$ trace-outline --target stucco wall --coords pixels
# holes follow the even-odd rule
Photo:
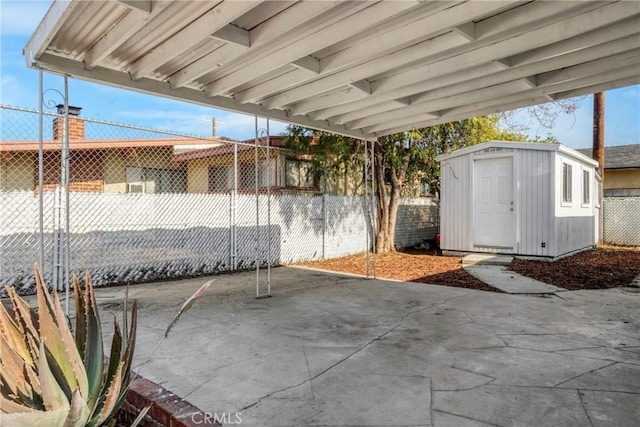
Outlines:
[[[640,189],[640,169],[628,169],[614,170],[610,169],[605,171],[604,184],[604,189]]]
[[[21,153],[4,153],[0,159],[0,190],[4,191],[23,190],[33,190],[36,177],[35,163],[36,153],[32,152]]]

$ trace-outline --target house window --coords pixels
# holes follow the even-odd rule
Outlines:
[[[585,205],[589,205],[590,201],[590,174],[588,170],[583,170],[582,177],[582,204]]]
[[[310,161],[287,159],[286,162],[286,187],[309,188],[315,188],[312,166]]]
[[[563,162],[562,177],[563,188],[562,199],[563,203],[572,203],[572,165]]]
[[[145,193],[149,194],[172,193],[186,193],[186,184],[187,178],[186,171],[180,170],[131,167],[127,167],[125,171],[127,184],[127,193]]]
[[[276,165],[274,160],[272,159],[267,167],[266,161],[264,161],[258,165],[257,171],[258,175],[258,184],[259,188],[266,188],[267,186],[274,187],[276,186]],[[250,190],[251,189],[255,189],[256,183],[256,169],[255,164],[241,164],[239,167],[239,181],[240,189]]]
[[[212,192],[228,190],[232,189],[233,185],[232,168],[229,166],[210,166],[208,173],[208,190]]]

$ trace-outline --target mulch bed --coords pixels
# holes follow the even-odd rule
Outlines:
[[[554,262],[534,261],[515,259],[508,268],[513,271],[540,281],[570,290],[593,289],[602,289],[629,286],[640,273],[640,248],[618,248],[609,246],[577,254]],[[463,270],[461,266],[461,258],[452,256],[437,256],[434,252],[411,251],[379,254],[376,261],[376,277],[382,278],[441,285],[496,292],[500,291],[478,280]],[[366,274],[366,254],[360,254],[323,261],[300,263],[300,265],[326,270],[364,275]],[[370,254],[369,274],[373,276],[373,258]]]
[[[634,248],[620,249],[610,247],[587,251],[553,262],[534,261],[515,259],[509,267],[509,269],[525,276],[571,290],[592,289],[602,289],[629,286],[640,273],[640,250]]]
[[[379,254],[376,260],[376,278],[391,279],[432,284],[488,291],[500,292],[500,291],[480,281],[461,269],[461,257],[437,256],[432,252],[410,251],[412,252],[402,252]],[[363,275],[366,275],[366,254],[362,253],[341,258],[322,261],[300,263],[300,265],[326,270]],[[369,273],[373,276],[373,258],[370,253]]]

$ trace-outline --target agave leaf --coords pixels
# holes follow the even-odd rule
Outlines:
[[[45,286],[44,281],[36,264],[36,287],[39,312],[39,318],[40,334],[47,348],[59,367],[65,380],[69,386],[71,393],[78,387],[78,383],[69,350],[66,346],[62,336],[65,330],[70,334],[64,315],[57,318],[55,304]],[[44,359],[42,351],[43,346],[41,346],[40,360]],[[60,307],[58,312],[62,312]],[[54,296],[56,292],[54,289]]]
[[[39,325],[37,320],[38,316],[36,312],[20,297],[17,294],[13,287],[7,287],[7,292],[12,302],[14,310],[14,314],[13,318],[16,320],[16,324],[24,338],[33,361],[37,359],[39,355],[39,344],[40,338],[38,334]]]
[[[72,277],[73,283],[73,287],[76,310],[75,342],[81,357],[84,361],[85,356],[86,336],[87,331],[86,322],[86,307],[83,293],[81,291],[81,287],[77,277],[74,273]]]
[[[48,362],[44,345],[44,342],[41,342],[40,357],[37,362],[37,364],[43,400],[45,407],[48,411],[54,411],[60,409],[69,409],[69,402],[65,394],[53,375]]]
[[[34,408],[27,406],[15,401],[16,400],[7,399],[4,395],[0,395],[0,421],[2,418],[4,413],[12,413],[33,412],[37,412]],[[0,423],[1,426],[6,424]]]
[[[88,380],[84,365],[77,348],[72,334],[65,321],[64,324],[60,326],[59,331],[66,350],[66,356],[65,361],[67,361],[71,364],[74,376],[77,386],[80,391],[83,398],[87,398],[88,392]],[[65,319],[65,317],[57,292],[54,292],[54,304],[55,314],[57,319]],[[69,386],[73,386],[71,382]],[[72,392],[75,391],[72,387]]]
[[[109,418],[116,407],[120,397],[120,394],[123,389],[123,371],[125,364],[124,360],[119,363],[114,376],[107,392],[104,396],[101,403],[102,407],[100,411],[97,415],[94,415],[94,420],[96,421],[96,425],[100,425]]]
[[[24,339],[24,336],[15,322],[9,315],[4,306],[4,304],[0,304],[0,335],[6,342],[7,346],[17,353],[25,362],[33,366],[33,360],[30,353],[27,348],[27,344]]]
[[[100,323],[95,297],[89,276],[87,275],[84,294],[86,310],[86,330],[87,328],[84,364],[86,369],[88,381],[88,390],[87,405],[93,413],[99,398],[99,394],[103,381],[104,359],[101,324]]]
[[[114,332],[113,334],[111,347],[110,354],[109,365],[107,371],[106,379],[105,383],[103,387],[103,392],[109,387],[112,380],[116,372],[118,366],[120,362],[122,355],[122,335],[118,323],[117,323],[115,315],[113,315]]]
[[[21,412],[10,413],[4,414],[0,414],[0,425],[4,426],[19,427],[63,427],[69,409],[62,408],[57,410],[45,411]]]
[[[141,423],[151,407],[151,405],[147,406],[146,406],[138,415],[132,423],[130,427],[136,427]]]
[[[70,409],[68,413],[67,418],[64,423],[64,427],[81,427],[85,426],[88,420],[90,415],[89,410],[79,390],[76,390],[73,394]]]
[[[1,371],[7,375],[3,375],[7,385],[14,391],[18,391],[32,399],[33,390],[29,385],[30,377],[25,370],[34,369],[26,363],[9,345],[5,340],[4,337],[0,337],[0,353],[2,356],[0,363]]]

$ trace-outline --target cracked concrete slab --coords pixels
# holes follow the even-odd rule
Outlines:
[[[636,427],[640,425],[640,394],[622,393],[587,390],[579,390],[585,410],[589,416],[591,422],[594,427],[606,427],[610,426],[623,427]]]
[[[135,367],[140,373],[208,412],[242,412],[243,425],[303,426],[308,425],[432,425],[437,426],[536,425],[590,425],[606,425],[606,419],[623,426],[619,420],[634,420],[640,388],[638,356],[640,349],[640,294],[619,290],[562,292],[562,298],[501,294],[431,285],[365,279],[299,269],[277,268],[272,271],[273,298],[256,300],[254,272],[220,275],[206,293],[182,317],[166,339],[164,330],[185,300],[208,278],[194,279],[132,286],[129,295],[139,300],[141,306]],[[97,289],[105,332],[112,329],[108,312],[118,312],[123,288]],[[609,405],[600,404],[610,398],[618,403]]]

